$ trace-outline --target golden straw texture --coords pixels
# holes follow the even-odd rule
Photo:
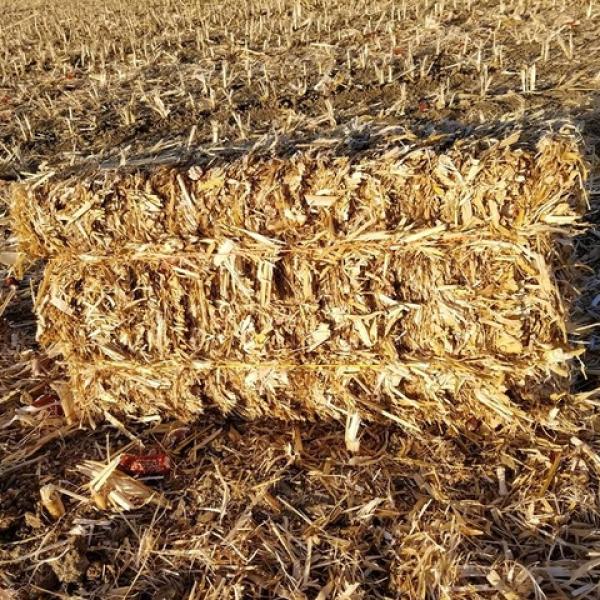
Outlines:
[[[88,408],[102,406],[140,412],[164,410],[185,416],[212,405],[250,417],[266,415],[292,419],[357,412],[368,418],[389,417],[415,431],[424,419],[467,418],[469,411],[482,406],[500,419],[525,418],[531,406],[548,400],[548,389],[562,390],[568,377],[567,305],[571,297],[568,238],[583,207],[584,164],[573,136],[545,136],[535,149],[519,143],[516,135],[495,144],[479,140],[458,141],[448,146],[415,144],[391,135],[363,151],[341,155],[339,149],[313,148],[284,157],[252,156],[212,167],[192,165],[96,172],[84,179],[51,177],[16,190],[14,213],[23,248],[38,256],[51,256],[38,296],[39,339],[43,346],[63,355],[82,403]]]
[[[413,134],[387,134],[382,129],[368,148],[355,152],[337,138],[325,139],[289,156],[262,156],[251,151],[234,161],[217,158],[187,167],[154,166],[151,160],[146,168],[101,170],[63,175],[50,173],[31,183],[15,187],[12,214],[22,250],[35,257],[83,253],[112,254],[132,246],[137,251],[140,244],[160,244],[176,240],[191,245],[207,238],[216,242],[233,238],[265,242],[292,247],[297,252],[311,253],[317,248],[345,250],[344,243],[389,242],[392,235],[401,236],[434,226],[457,230],[486,228],[498,238],[509,238],[533,225],[566,225],[573,220],[581,174],[581,156],[573,139],[543,138],[536,149],[524,143],[520,146],[518,133],[495,143],[473,137],[452,142],[448,135],[421,141]]]

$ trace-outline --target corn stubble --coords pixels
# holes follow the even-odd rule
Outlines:
[[[477,414],[492,422],[521,421],[551,410],[570,385],[566,361],[578,353],[568,343],[566,316],[571,295],[568,236],[578,231],[577,219],[586,206],[582,187],[586,171],[576,137],[566,125],[561,132],[520,142],[518,132],[501,139],[421,140],[390,127],[376,131],[369,147],[352,153],[340,138],[281,156],[251,152],[227,164],[148,165],[137,169],[98,170],[85,177],[54,174],[17,189],[12,213],[23,251],[50,259],[37,297],[38,339],[50,354],[62,356],[83,411],[162,412],[186,419],[210,406],[251,418],[264,416],[296,420],[316,417],[390,419],[414,433],[425,423],[449,423],[451,428]]]

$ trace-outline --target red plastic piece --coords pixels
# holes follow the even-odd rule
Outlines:
[[[163,452],[156,451],[145,454],[123,454],[120,460],[119,467],[131,475],[164,475],[168,474],[171,468],[171,462],[169,456]]]

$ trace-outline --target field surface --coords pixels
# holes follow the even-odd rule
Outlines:
[[[600,6],[596,1],[306,1],[50,0],[0,3],[0,181],[3,284],[0,303],[0,600],[21,598],[362,600],[366,599],[592,599],[600,597],[600,425],[596,323],[600,320],[599,181],[596,148],[600,135]],[[16,243],[9,210],[13,184],[36,174],[84,171],[102,166],[160,161],[196,149],[219,156],[251,145],[291,139],[318,140],[331,135],[388,126],[402,127],[428,138],[450,133],[520,129],[530,135],[567,121],[579,131],[589,167],[587,229],[572,242],[578,265],[577,296],[569,320],[569,336],[583,350],[573,367],[571,392],[553,400],[557,406],[545,419],[504,417],[493,423],[476,415],[459,423],[424,422],[418,436],[397,423],[290,422],[268,419],[249,420],[209,411],[190,424],[158,416],[126,418],[108,413],[83,421],[70,419],[65,407],[69,393],[63,367],[38,346],[32,303],[44,264],[28,260],[23,278],[15,279]],[[117,466],[123,452],[154,456],[154,472],[126,474]],[[113,494],[108,500],[100,491],[110,478]]]

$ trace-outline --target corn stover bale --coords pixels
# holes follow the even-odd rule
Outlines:
[[[40,343],[63,356],[82,404],[145,412],[164,410],[186,416],[212,405],[252,417],[266,415],[295,419],[358,412],[366,417],[385,416],[414,429],[427,418],[466,417],[479,407],[504,418],[525,417],[528,407],[547,400],[548,389],[567,384],[569,349],[567,335],[568,306],[573,295],[568,240],[584,207],[582,184],[585,168],[575,136],[548,135],[534,146],[511,138],[494,142],[473,138],[444,145],[382,135],[366,150],[344,154],[338,146],[315,146],[283,157],[252,155],[222,164],[192,164],[92,171],[84,177],[54,175],[16,189],[13,210],[23,249],[35,256],[50,257],[37,302]]]

